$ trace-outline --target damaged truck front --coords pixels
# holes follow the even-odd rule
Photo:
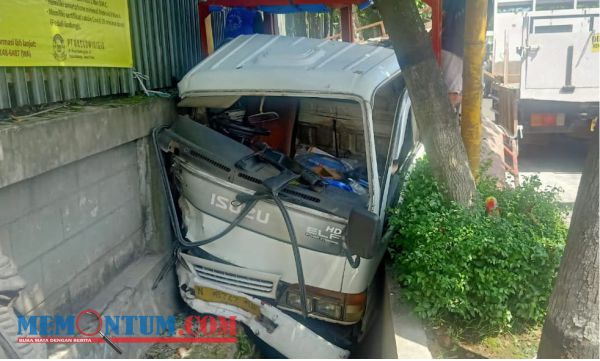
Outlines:
[[[177,241],[177,272],[182,299],[198,312],[235,317],[265,342],[287,357],[348,357],[353,345],[364,336],[371,322],[377,294],[372,286],[374,277],[383,256],[390,231],[386,223],[386,208],[398,202],[403,180],[417,150],[411,119],[410,104],[394,53],[391,49],[315,39],[255,35],[237,37],[191,70],[179,84],[181,105],[188,113],[169,127],[156,129],[153,134],[169,203],[171,221]]]

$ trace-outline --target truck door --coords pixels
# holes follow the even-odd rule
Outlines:
[[[397,194],[397,188],[399,184],[398,179],[399,177],[398,168],[402,161],[402,156],[406,156],[405,152],[401,152],[410,144],[404,144],[407,128],[412,131],[407,125],[410,120],[411,104],[407,91],[404,91],[402,96],[398,100],[397,109],[394,124],[392,130],[390,145],[388,151],[386,166],[383,174],[382,191],[380,214],[385,215],[385,211],[388,206],[393,206],[394,198]],[[412,133],[410,137],[412,140]]]
[[[576,88],[598,88],[599,48],[598,49],[599,18],[598,13],[588,13],[583,10],[571,10],[567,13],[535,13],[525,18],[523,58],[521,73],[521,83],[522,97],[531,98],[536,98],[535,94],[572,94]],[[578,99],[574,101],[597,101],[595,100]]]

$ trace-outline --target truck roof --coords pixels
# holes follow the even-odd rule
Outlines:
[[[242,35],[229,42],[188,72],[178,85],[181,98],[209,95],[208,93],[247,92],[256,94],[261,93],[287,93],[343,94],[360,97],[366,101],[370,101],[374,92],[380,85],[400,72],[399,66],[393,50],[382,47],[355,44],[329,40],[266,35]]]

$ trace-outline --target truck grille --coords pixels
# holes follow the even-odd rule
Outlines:
[[[199,265],[195,265],[194,268],[198,276],[205,279],[225,285],[230,288],[232,288],[242,292],[263,295],[272,293],[275,284],[271,281],[248,277],[233,273],[222,271]]]
[[[205,281],[231,289],[240,292],[252,295],[274,299],[276,298],[277,285],[280,279],[279,275],[274,274],[214,261],[203,258],[190,255],[182,252],[180,256],[188,265],[187,269],[191,270],[195,275]]]

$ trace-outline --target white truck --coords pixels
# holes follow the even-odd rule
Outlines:
[[[512,124],[516,117],[526,139],[533,134],[567,134],[573,136],[587,136],[597,121],[599,100],[600,30],[598,3],[579,1],[497,1],[495,9],[494,32],[493,77],[498,80],[495,107],[497,121],[509,129],[515,130]],[[515,107],[505,104],[516,103]]]
[[[292,358],[325,358],[348,357],[353,346],[366,334],[377,306],[377,291],[373,281],[392,233],[386,221],[386,209],[398,202],[402,184],[419,147],[413,136],[410,103],[395,55],[392,49],[327,40],[261,35],[237,37],[192,69],[179,83],[180,106],[191,110],[192,118],[182,118],[168,128],[154,130],[154,140],[170,207],[171,222],[178,242],[177,273],[182,299],[198,312],[228,317],[234,316],[261,339],[285,356]]]

